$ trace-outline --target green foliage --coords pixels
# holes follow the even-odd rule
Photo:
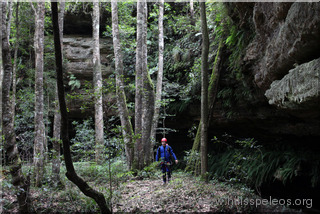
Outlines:
[[[87,161],[94,159],[95,149],[94,151],[95,145],[95,132],[93,126],[93,122],[91,118],[87,120],[85,120],[81,123],[78,122],[73,120],[72,125],[76,127],[75,128],[76,132],[75,137],[70,140],[71,144],[72,144],[71,149],[73,153],[73,157],[75,161],[80,161],[78,160]]]
[[[69,76],[69,80],[68,85],[71,86],[71,90],[78,89],[79,89],[81,85],[79,80],[77,80],[75,76],[72,74]]]
[[[296,151],[288,149],[283,150],[279,149],[272,150],[264,148],[260,145],[253,139],[247,139],[243,140],[236,140],[233,147],[229,147],[225,152],[213,155],[209,159],[209,163],[211,175],[231,182],[237,182],[246,184],[252,186],[259,187],[262,183],[267,182],[277,179],[281,181],[285,184],[291,181],[302,173],[309,176],[312,186],[316,186],[318,182],[319,178],[318,172],[320,167],[319,157],[315,153]],[[308,165],[309,163],[312,167],[306,172],[304,171],[303,166]]]
[[[17,93],[17,101],[16,105],[17,107],[17,111],[15,117],[15,130],[18,146],[21,150],[22,151],[21,155],[23,159],[31,159],[30,149],[32,152],[34,137],[34,97],[35,99],[34,91],[31,89],[26,89],[24,90],[19,90]]]
[[[187,163],[191,164],[189,165],[187,165],[186,170],[188,172],[194,172],[194,174],[198,174],[200,169],[196,168],[199,166],[200,166],[200,152],[193,150],[188,150],[190,151],[185,151],[184,161]]]
[[[148,166],[144,167],[140,172],[139,170],[137,174],[138,176],[139,177],[144,179],[149,178],[155,178],[159,176],[160,172],[160,161],[156,162],[157,161],[153,162]]]
[[[91,117],[89,119],[81,121],[82,122],[77,121],[73,121],[72,124],[75,131],[75,136],[70,140],[71,144],[71,150],[73,154],[73,159],[76,161],[93,161],[95,153],[95,136],[94,123]],[[104,143],[103,152],[105,160],[116,157],[121,155],[124,149],[124,145],[123,140],[120,136],[121,136],[121,126],[116,125],[119,123],[119,118],[115,117],[111,117],[105,122],[104,131]]]

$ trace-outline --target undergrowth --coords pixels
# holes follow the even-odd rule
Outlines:
[[[318,155],[311,151],[296,151],[292,149],[270,148],[266,148],[259,144],[254,139],[250,138],[251,139],[237,140],[232,144],[228,144],[224,152],[215,153],[209,156],[209,169],[211,176],[230,182],[243,183],[253,187],[260,187],[265,182],[271,182],[277,179],[281,181],[285,184],[288,182],[292,182],[296,177],[303,176],[308,178],[311,186],[314,187],[318,185],[320,168],[320,159]],[[221,142],[216,141],[216,143],[221,144]]]
[[[104,194],[108,205],[115,212],[224,212],[243,212],[245,213],[259,211],[260,207],[248,205],[227,204],[225,200],[232,200],[236,201],[240,198],[254,199],[259,198],[252,189],[243,184],[231,184],[227,182],[222,182],[217,179],[213,179],[208,183],[203,182],[200,178],[178,170],[173,172],[172,178],[171,182],[164,186],[161,179],[162,174],[159,167],[159,163],[155,162],[138,172],[128,171],[125,163],[121,158],[117,158],[110,161],[110,169],[108,161],[101,165],[91,162],[76,162],[74,165],[77,172],[86,182],[95,189]],[[86,196],[71,182],[64,175],[66,171],[63,165],[61,169],[61,178],[66,188],[57,188],[52,186],[51,175],[51,166],[47,164],[44,183],[41,188],[31,186],[30,193],[35,210],[38,213],[66,212],[79,213],[77,212],[94,213],[99,212],[98,207],[94,200]],[[13,188],[10,182],[10,174],[6,178],[2,183],[3,193],[3,197],[0,201],[4,212],[17,212],[17,203],[15,197]],[[32,171],[33,166],[23,165],[23,174]]]

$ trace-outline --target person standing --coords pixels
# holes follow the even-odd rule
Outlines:
[[[161,161],[161,168],[163,175],[163,184],[167,184],[166,183],[167,180],[169,182],[171,178],[171,170],[170,166],[172,165],[171,156],[173,157],[177,165],[178,161],[175,154],[174,153],[172,147],[167,144],[167,140],[166,138],[162,138],[161,143],[162,144],[157,150],[156,157],[156,161]],[[167,177],[168,175],[168,179],[166,179]]]

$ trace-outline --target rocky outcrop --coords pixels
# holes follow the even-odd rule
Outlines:
[[[269,90],[266,91],[265,96],[269,99],[269,104],[274,105],[278,107],[283,109],[296,110],[307,110],[309,115],[315,116],[319,116],[320,110],[319,106],[320,86],[320,58],[312,61],[301,65],[289,71],[290,72],[281,79],[282,80],[277,80],[272,83]],[[309,111],[314,108],[314,111]]]
[[[234,108],[237,115],[231,118],[225,118],[217,102],[212,120],[214,131],[220,129],[247,136],[262,135],[266,137],[287,135],[298,136],[320,136],[320,95],[319,91],[320,79],[319,73],[320,59],[320,3],[282,2],[264,3],[257,2],[248,4],[244,3],[227,3],[230,16],[239,29],[254,34],[254,38],[245,49],[245,54],[243,58],[243,69],[247,79],[252,80],[252,86],[257,97],[256,101],[244,106],[238,103]]]
[[[92,80],[93,76],[93,66],[92,57],[93,51],[92,46],[93,48],[93,42],[92,37],[88,37],[77,35],[73,35],[71,36],[65,36],[63,39],[64,57],[67,61],[66,66],[67,73],[71,73],[72,74],[81,80]],[[105,77],[113,73],[113,68],[111,67],[112,57],[109,55],[112,54],[112,40],[100,39],[100,45],[101,63],[102,75]]]
[[[244,61],[247,63],[252,64],[251,69],[253,73],[255,82],[258,87],[264,91],[268,89],[273,81],[280,79],[285,75],[293,68],[295,64],[301,64],[320,57],[320,4],[316,3],[303,3],[297,2],[295,3],[256,3],[253,10],[253,19],[255,28],[256,36],[254,40],[248,47]]]
[[[93,92],[88,93],[88,87],[85,89],[85,85],[92,83],[93,77],[93,63],[92,59],[93,55],[93,42],[92,37],[89,37],[81,35],[68,35],[63,37],[63,44],[66,72],[69,76],[72,75],[80,82],[80,87],[72,89],[69,87],[66,92],[70,94],[76,94],[76,96],[67,96],[67,105],[70,113],[69,118],[84,118],[89,115],[93,116],[94,108],[92,96]],[[100,39],[100,46],[102,76],[106,80],[112,74],[114,70],[112,65],[113,61],[112,56],[113,56],[112,41],[107,39]],[[114,114],[114,109],[109,107],[115,102],[114,97],[111,93],[105,95],[103,99],[104,111],[106,117]]]
[[[275,135],[314,136],[320,136],[319,91],[319,79],[320,35],[320,3],[287,2],[259,3],[241,3],[225,3],[231,12],[229,13],[234,23],[242,30],[255,34],[254,38],[246,48],[242,59],[244,71],[250,87],[256,94],[257,99],[248,104],[244,100],[236,107],[236,115],[231,118],[227,117],[222,106],[223,100],[218,100],[213,113],[212,124],[213,129],[211,133],[221,130],[221,132],[231,132],[252,137],[256,135],[271,136]],[[85,37],[83,32],[81,36],[67,35],[64,41],[65,54],[67,61],[67,72],[71,73],[83,83],[86,80],[92,81],[92,42],[91,37]],[[183,112],[182,118],[167,119],[166,124],[170,127],[187,132],[190,127],[199,120],[199,106],[190,106],[187,112]],[[112,62],[113,58],[112,41],[104,39],[101,43],[101,57],[103,68],[104,80],[112,73]],[[69,106],[71,117],[85,118],[86,116],[81,109],[82,103],[91,102],[90,98],[86,101],[78,100],[71,100]],[[115,114],[110,109],[109,102],[114,102],[111,95],[104,100],[105,115]],[[85,114],[92,114],[94,105],[88,105],[88,109],[85,109]],[[81,28],[83,20],[75,27]],[[73,24],[71,17],[66,23]],[[79,93],[86,93],[80,88]],[[85,28],[90,28],[88,23]]]

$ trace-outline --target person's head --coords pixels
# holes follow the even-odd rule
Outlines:
[[[167,143],[167,139],[166,138],[162,138],[161,141],[161,142],[164,147]]]

